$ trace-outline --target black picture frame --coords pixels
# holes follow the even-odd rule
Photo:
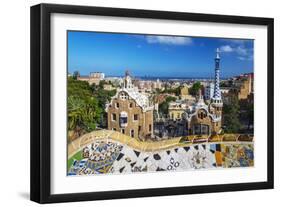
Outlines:
[[[274,51],[273,47],[274,41],[274,20],[270,18],[220,15],[161,11],[112,8],[95,7],[48,4],[40,4],[31,7],[31,34],[30,38],[31,46],[31,136],[31,150],[30,199],[36,202],[45,203],[81,201],[140,197],[155,196],[160,196],[186,194],[204,193],[234,191],[265,189],[272,189],[274,186],[274,150],[273,144],[274,130],[274,101],[274,73],[273,69],[274,65]],[[51,120],[50,107],[51,94],[50,49],[50,34],[51,30],[50,15],[53,13],[61,13],[91,15],[122,17],[147,18],[151,19],[174,20],[201,22],[209,22],[257,25],[262,25],[267,26],[267,39],[268,43],[267,52],[267,71],[268,75],[267,86],[268,97],[267,95],[267,114],[268,112],[267,123],[268,130],[267,135],[267,182],[256,182],[232,184],[227,184],[196,186],[143,189],[115,191],[97,192],[91,192],[68,194],[51,194],[50,173],[51,168],[50,157],[51,144],[50,141]]]

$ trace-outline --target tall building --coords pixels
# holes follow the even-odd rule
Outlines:
[[[103,80],[105,78],[105,74],[101,72],[91,72],[90,74],[90,78]]]
[[[200,90],[198,99],[196,103],[189,107],[183,115],[183,116],[186,121],[187,130],[187,134],[192,135],[205,135],[216,134],[220,133],[221,129],[221,123],[222,111],[223,103],[221,97],[221,93],[219,84],[220,78],[220,61],[219,50],[217,49],[215,60],[215,74],[214,89],[214,93],[212,97],[211,96],[211,101],[209,105],[206,104]]]
[[[204,96],[205,100],[210,100],[214,95],[214,87],[215,89],[214,85],[215,87],[214,83],[209,83],[205,88],[204,92]]]
[[[118,131],[129,136],[133,138],[137,138],[144,139],[150,137],[153,133],[153,111],[154,107],[151,105],[147,96],[139,92],[137,88],[132,84],[132,80],[128,72],[126,72],[121,88],[117,90],[116,95],[112,97],[111,102],[107,104],[106,109],[108,120],[108,129]]]
[[[158,78],[157,80],[152,82],[152,87],[155,91],[157,89],[162,90],[162,83]]]
[[[239,100],[241,100],[248,99],[251,94],[251,93],[255,92],[253,90],[254,87],[253,86],[254,83],[253,78],[254,77],[252,72],[248,74],[243,74],[235,78],[235,79],[233,82],[234,85],[231,91],[231,92],[237,96]]]
[[[82,76],[78,75],[77,78],[77,80],[83,81],[87,81],[90,85],[94,84],[98,85],[101,80],[104,80],[105,76],[105,74],[100,72],[92,72],[88,75],[90,76]]]

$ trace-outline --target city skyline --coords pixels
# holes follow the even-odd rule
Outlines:
[[[221,54],[221,74],[222,78],[230,77],[244,73],[249,73],[253,72],[253,62],[254,40],[231,39],[219,38],[176,36],[143,35],[133,34],[108,33],[92,32],[68,31],[68,72],[72,73],[75,71],[79,71],[81,75],[89,75],[90,72],[98,71],[106,74],[106,76],[122,76],[125,70],[129,70],[134,76],[141,77],[147,76],[152,77],[197,78],[195,77],[209,78],[213,78],[215,49],[219,47]]]

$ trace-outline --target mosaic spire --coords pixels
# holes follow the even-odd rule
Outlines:
[[[215,64],[215,85],[213,99],[220,100],[221,98],[221,93],[219,84],[220,82],[220,52],[218,47],[216,51]]]

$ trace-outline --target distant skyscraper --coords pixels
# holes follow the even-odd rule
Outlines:
[[[214,83],[209,83],[206,87],[204,92],[204,96],[205,100],[210,100],[214,95],[214,85],[215,87]]]

